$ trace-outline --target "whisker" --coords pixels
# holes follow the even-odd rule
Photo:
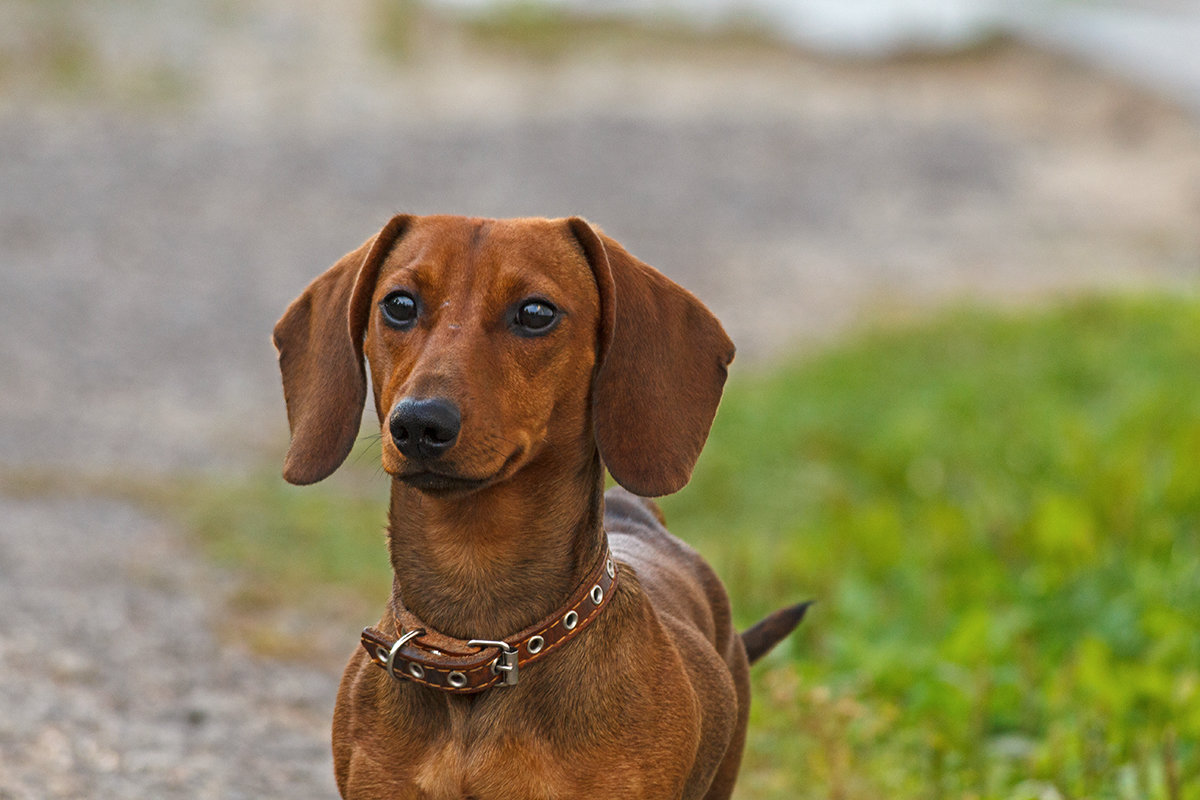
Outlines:
[[[375,434],[359,437],[359,442],[367,442],[366,446],[360,448],[358,453],[355,456],[352,463],[356,464],[360,462],[365,455],[374,451],[379,447],[379,453],[381,449],[380,443],[382,438],[382,434]]]

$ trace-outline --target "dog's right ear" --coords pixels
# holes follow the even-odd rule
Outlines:
[[[411,216],[401,215],[392,218],[378,234],[340,260],[310,284],[298,298],[292,302],[274,329],[273,340],[278,353],[292,442],[285,460],[283,475],[288,482],[304,486],[329,476],[346,459],[358,435],[366,396],[366,375],[363,360],[363,338],[380,264],[411,222]]]

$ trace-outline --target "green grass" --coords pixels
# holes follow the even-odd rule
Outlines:
[[[742,625],[787,602],[818,600],[798,633],[755,669],[755,706],[738,798],[763,798],[1108,798],[1198,800],[1200,788],[1200,302],[1190,299],[1097,300],[1019,316],[962,311],[913,328],[873,333],[758,375],[735,374],[691,486],[663,503],[673,531],[697,545],[725,579]],[[381,604],[388,584],[382,532],[384,480],[364,467],[376,456],[368,451],[355,467],[372,496],[352,495],[353,483],[286,490],[273,478],[228,488],[193,505],[192,517],[211,549],[286,597],[314,593],[314,586],[352,582]]]
[[[758,693],[741,797],[1196,798],[1200,774],[1200,304],[1188,299],[1087,302],[1048,312],[1011,317],[963,312],[908,331],[874,334],[763,376],[733,381],[692,484],[664,505],[673,527],[698,545],[725,578],[743,624],[788,600],[812,597],[819,601],[786,652],[758,674]]]
[[[368,442],[360,445],[336,475],[316,487],[291,487],[274,470],[229,483],[203,482],[173,490],[166,504],[179,509],[187,525],[194,531],[210,557],[222,564],[244,571],[255,590],[242,594],[247,600],[288,604],[320,599],[321,587],[336,587],[372,604],[372,611],[380,610],[390,590],[391,573],[386,546],[387,477],[378,467],[379,447]]]

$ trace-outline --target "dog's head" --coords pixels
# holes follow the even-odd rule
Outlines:
[[[382,433],[383,467],[391,476],[429,492],[468,491],[499,483],[533,462],[589,459],[595,446],[616,481],[638,495],[653,496],[674,492],[686,484],[710,428],[734,349],[718,321],[696,298],[578,218],[497,220],[401,215],[311,283],[277,323],[274,331],[292,436],[283,476],[297,485],[315,482],[331,474],[349,454],[357,435],[366,394],[368,366]]]

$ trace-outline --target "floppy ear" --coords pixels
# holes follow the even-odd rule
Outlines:
[[[696,297],[635,257],[580,218],[571,218],[567,223],[582,247],[595,276],[600,296],[599,350],[592,394],[595,435],[605,465],[618,483],[639,496],[657,496],[675,492],[686,484],[709,432],[735,348],[717,319]]]
[[[315,279],[289,307],[274,328],[273,342],[277,348],[292,441],[284,463],[283,477],[291,483],[301,485],[319,481],[335,471],[350,453],[359,430],[366,396],[366,381],[362,345],[372,295],[381,262],[410,222],[410,217],[399,215],[391,219],[380,232]]]

